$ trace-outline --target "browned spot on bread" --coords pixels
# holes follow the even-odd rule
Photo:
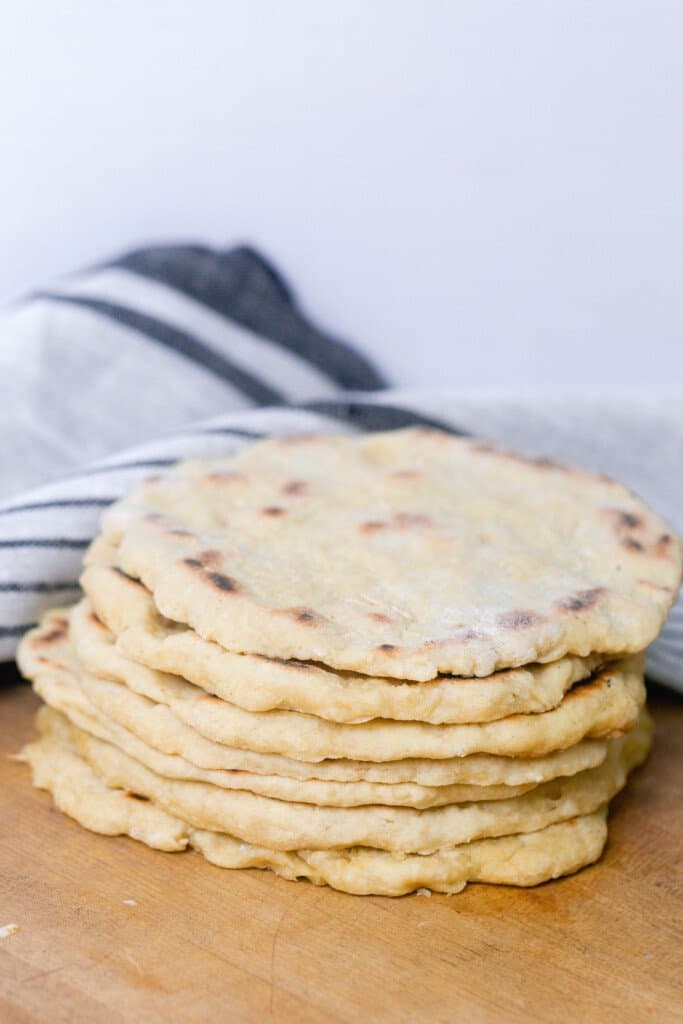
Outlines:
[[[604,592],[604,588],[600,587],[596,587],[580,591],[558,602],[559,608],[565,611],[579,611],[584,610],[594,605]]]
[[[304,623],[313,623],[320,621],[321,617],[314,612],[305,609],[298,612],[296,616],[297,621]]]
[[[215,551],[205,551],[196,556],[182,559],[182,564],[201,573],[202,577],[218,589],[227,593],[236,593],[240,591],[240,585],[232,578],[212,568],[220,558],[220,553]]]
[[[602,511],[611,518],[616,535],[622,547],[634,552],[646,553],[654,557],[666,557],[673,549],[673,536],[667,532],[663,532],[652,542],[647,535],[647,521],[645,517],[623,509],[607,507]]]
[[[294,496],[299,496],[305,493],[308,489],[308,485],[305,481],[299,480],[293,480],[284,484],[281,489],[282,493]]]
[[[324,617],[308,607],[292,607],[280,609],[282,613],[294,618],[297,622],[308,625],[314,625],[319,624],[325,621]]]
[[[377,622],[385,624],[390,624],[394,621],[390,617],[383,613],[373,611],[366,613],[367,617]]]
[[[202,569],[203,567],[202,563],[198,558],[189,557],[182,560],[182,564],[194,569]]]
[[[41,644],[50,644],[64,637],[68,629],[68,621],[61,619],[54,619],[52,627],[45,633],[41,634],[39,638]]]
[[[224,592],[235,593],[239,592],[240,588],[239,584],[233,579],[219,572],[207,572],[207,578],[215,587]]]
[[[508,629],[522,629],[537,625],[543,621],[541,616],[536,612],[528,610],[512,610],[500,614],[497,618],[497,622],[500,627]]]
[[[208,549],[201,552],[196,555],[196,558],[204,568],[215,568],[221,564],[222,558],[221,552],[212,549]]]
[[[101,620],[92,608],[88,613],[87,617],[93,625],[100,629],[105,628]]]
[[[382,643],[384,644],[378,645],[377,649],[383,652],[388,653],[394,652],[398,649],[396,645],[388,643]]]
[[[388,527],[388,523],[378,520],[373,521],[367,521],[360,524],[359,528],[361,532],[370,534],[384,529]]]
[[[642,519],[636,515],[632,513],[624,511],[619,511],[618,514],[620,524],[625,527],[631,529],[639,527],[643,525]]]
[[[673,545],[673,538],[671,534],[667,533],[663,533],[658,538],[654,545],[653,550],[656,557],[666,556],[671,552]]]
[[[149,802],[149,797],[133,792],[128,791],[124,794],[127,798],[143,802]]]
[[[278,517],[286,515],[286,511],[283,507],[277,506],[268,506],[260,510],[262,514],[271,517]]]
[[[142,589],[145,589],[143,584],[138,580],[131,576],[119,567],[117,566],[111,566],[111,571],[115,573],[128,582]]]
[[[645,526],[643,518],[631,512],[620,508],[610,507],[606,507],[601,511],[611,519],[614,529],[622,544],[632,531],[637,531]]]

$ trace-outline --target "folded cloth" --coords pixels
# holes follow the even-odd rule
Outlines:
[[[47,607],[73,601],[84,548],[96,532],[101,511],[147,475],[184,457],[227,455],[259,436],[307,431],[342,432],[383,429],[419,424],[487,437],[528,454],[546,454],[615,476],[636,490],[681,533],[683,529],[683,480],[679,471],[683,443],[683,404],[673,400],[515,398],[384,390],[385,378],[356,350],[314,327],[301,311],[281,277],[261,256],[246,247],[221,253],[192,245],[142,249],[67,280],[13,307],[0,323],[0,368],[4,382],[0,424],[6,440],[0,478],[0,658],[12,658],[19,637]],[[683,692],[683,604],[679,603],[648,657],[649,675]]]

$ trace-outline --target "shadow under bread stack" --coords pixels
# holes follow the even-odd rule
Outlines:
[[[454,894],[471,881],[531,885],[575,871],[599,858],[606,840],[606,806],[650,749],[651,725],[645,707],[643,649],[657,636],[681,583],[681,546],[662,521],[625,487],[601,477],[434,431],[409,430],[350,437],[309,436],[262,441],[227,459],[184,463],[148,481],[109,511],[85,559],[82,602],[50,613],[22,641],[18,664],[46,703],[36,718],[41,737],[24,749],[36,786],[50,790],[58,807],[95,832],[128,835],[160,850],[195,849],[214,864],[230,868],[257,867],[357,894],[399,895],[421,889]]]

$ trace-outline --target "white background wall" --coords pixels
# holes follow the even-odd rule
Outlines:
[[[0,37],[0,299],[6,299],[117,249],[155,239],[203,239],[218,245],[247,239],[275,258],[319,320],[373,351],[399,382],[518,392],[681,392],[681,338],[683,331],[683,5],[677,0],[556,0],[443,0],[120,0],[116,2],[14,0],[3,7]]]

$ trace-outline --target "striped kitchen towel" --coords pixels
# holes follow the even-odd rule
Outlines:
[[[0,370],[3,382],[0,425],[5,442],[0,460],[0,660],[12,658],[18,639],[45,608],[74,600],[82,555],[106,507],[156,468],[168,466],[181,457],[227,455],[257,437],[305,431],[346,432],[421,424],[489,438],[529,454],[545,454],[613,475],[630,485],[664,515],[679,533],[683,532],[683,477],[679,471],[683,442],[683,403],[677,400],[514,399],[497,396],[387,391],[384,376],[355,349],[317,328],[304,316],[283,279],[263,257],[246,247],[220,252],[197,246],[167,246],[139,250],[65,280],[13,306],[0,321]],[[679,603],[648,658],[650,676],[683,691],[683,605]]]

